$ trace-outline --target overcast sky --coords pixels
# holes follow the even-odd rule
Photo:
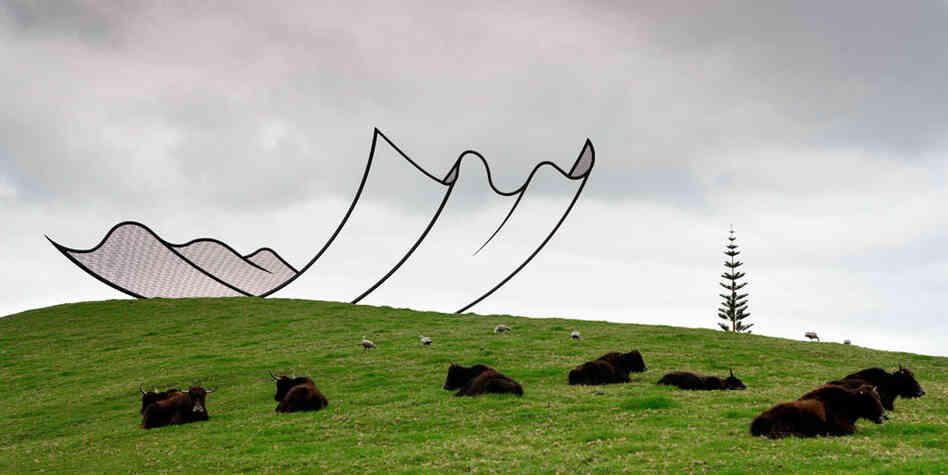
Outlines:
[[[68,247],[91,248],[120,220],[139,220],[173,243],[206,236],[221,239],[244,253],[269,245],[298,267],[314,255],[346,210],[364,166],[376,126],[423,166],[442,177],[460,153],[471,148],[485,155],[501,189],[516,188],[538,161],[551,160],[568,169],[588,136],[597,148],[597,163],[582,198],[560,232],[524,272],[472,311],[715,328],[723,245],[732,224],[742,248],[755,333],[800,339],[806,331],[875,348],[948,355],[948,47],[948,3],[943,1],[761,2],[394,2],[327,4],[300,2],[113,2],[0,0],[0,260],[0,315],[66,302],[126,297],[80,271],[44,240],[44,233]],[[408,265],[364,303],[453,311],[526,256],[562,210],[576,185],[551,175],[541,177],[516,222],[476,259],[470,254],[493,229],[509,202],[487,193],[483,168],[469,162],[445,215]],[[349,300],[369,285],[407,249],[430,218],[443,193],[382,146],[361,206],[323,263],[274,296]]]

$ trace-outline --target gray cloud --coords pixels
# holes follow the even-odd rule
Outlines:
[[[940,309],[945,239],[948,126],[946,5],[939,2],[856,2],[764,4],[759,2],[615,2],[482,5],[420,2],[345,4],[230,2],[216,3],[0,1],[0,194],[0,209],[23,228],[2,242],[2,255],[27,275],[36,272],[21,255],[43,256],[40,266],[63,274],[23,277],[23,287],[48,289],[0,301],[0,310],[76,298],[73,282],[82,280],[40,237],[47,232],[73,246],[93,245],[115,221],[138,218],[175,242],[212,235],[246,250],[269,244],[298,262],[307,259],[352,197],[367,156],[373,127],[378,127],[422,165],[440,177],[464,149],[476,149],[487,157],[502,189],[518,186],[538,160],[552,160],[568,168],[587,136],[597,145],[597,167],[575,213],[536,264],[479,310],[706,325],[696,315],[715,306],[720,242],[732,222],[747,242],[761,331],[794,336],[802,325],[828,325],[826,311],[838,317],[834,329],[866,325],[862,339],[884,347],[887,317],[894,312],[946,339],[944,327],[927,307],[900,308],[901,294]],[[386,150],[366,202],[422,222],[432,212],[431,191]],[[488,224],[494,205],[473,187],[459,187],[455,209]],[[453,287],[429,282],[423,291],[386,294],[447,311]],[[531,192],[540,200],[560,196],[569,186],[544,178]],[[651,295],[668,293],[667,301],[650,307],[623,299],[632,287]],[[579,278],[596,284],[550,296],[545,287]],[[818,285],[826,292],[811,308],[795,303]],[[89,298],[112,295],[92,281],[78,292]],[[364,240],[384,240],[395,228],[375,230],[364,225]],[[302,285],[286,295],[314,297],[322,288]],[[449,231],[439,249],[467,248]],[[471,181],[484,178],[473,166],[465,172]],[[898,274],[891,270],[893,256],[903,259]],[[684,282],[673,290],[654,282]],[[418,233],[406,225],[398,235]],[[649,280],[635,275],[647,268]]]

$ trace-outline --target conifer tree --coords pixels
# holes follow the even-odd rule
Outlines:
[[[720,319],[725,320],[726,323],[719,322],[719,326],[725,331],[732,331],[737,333],[744,332],[750,333],[750,329],[754,324],[746,324],[742,321],[751,315],[747,311],[747,301],[748,293],[738,293],[748,282],[738,283],[738,280],[744,277],[745,273],[737,270],[743,263],[735,259],[740,253],[732,227],[724,253],[730,260],[724,262],[727,271],[720,276],[727,281],[718,283],[731,293],[718,294],[723,298],[722,307],[718,309],[718,315]]]

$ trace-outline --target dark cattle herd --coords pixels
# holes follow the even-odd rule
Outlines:
[[[751,435],[772,438],[788,437],[840,436],[855,433],[855,421],[861,418],[881,425],[888,418],[887,411],[893,411],[896,397],[917,398],[926,394],[910,369],[899,364],[899,369],[891,374],[881,368],[868,368],[816,387],[795,400],[776,404],[753,419],[750,428]],[[176,388],[146,391],[140,385],[142,428],[147,429],[209,420],[205,396],[215,391],[192,385],[186,391]],[[610,352],[596,359],[582,363],[568,372],[567,381],[569,385],[599,385],[631,382],[630,373],[644,372],[647,368],[642,355],[637,349],[626,353]],[[450,363],[443,390],[457,390],[454,396],[476,396],[484,394],[513,394],[523,397],[524,389],[518,382],[487,365],[479,364],[468,367]],[[328,400],[309,377],[275,376],[271,371],[270,376],[276,384],[276,412],[284,413],[320,410],[328,406]],[[691,371],[668,372],[656,383],[686,390],[744,390],[748,387],[735,376],[732,368],[728,377],[707,376]],[[363,337],[363,349],[378,348],[375,344]],[[510,332],[508,327],[499,324],[494,333]],[[421,336],[422,345],[430,344],[430,339]]]

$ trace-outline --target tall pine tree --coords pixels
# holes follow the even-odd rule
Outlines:
[[[754,323],[746,324],[742,321],[749,317],[750,313],[746,312],[748,293],[738,293],[748,282],[738,283],[738,280],[744,277],[745,273],[737,270],[743,263],[735,259],[740,253],[732,227],[724,253],[731,260],[723,262],[727,270],[720,276],[727,281],[718,283],[731,293],[718,294],[723,298],[722,307],[718,309],[718,317],[727,323],[719,322],[719,326],[725,331],[732,331],[737,333],[744,332],[749,332]]]

